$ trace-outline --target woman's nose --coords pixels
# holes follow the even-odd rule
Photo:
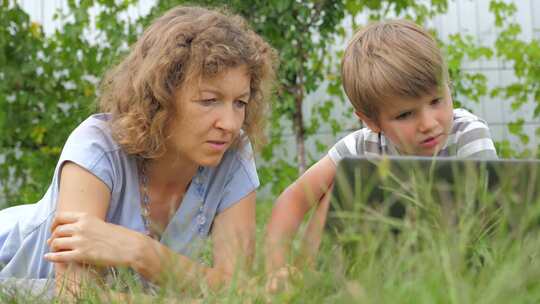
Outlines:
[[[216,127],[225,131],[232,132],[239,130],[243,123],[244,117],[244,112],[234,108],[234,105],[228,106],[223,107],[218,115],[216,123]]]

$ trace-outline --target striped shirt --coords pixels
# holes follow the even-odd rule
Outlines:
[[[453,109],[453,124],[446,143],[436,156],[446,157],[446,156],[462,158],[497,158],[496,151],[486,122],[464,109]],[[344,137],[329,150],[328,155],[336,164],[346,156],[373,155],[371,156],[390,155],[398,155],[400,154],[393,143],[381,133],[377,133],[368,128],[363,128]]]

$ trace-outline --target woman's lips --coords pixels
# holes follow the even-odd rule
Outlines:
[[[227,146],[228,141],[207,141],[211,148],[215,150],[224,150]]]

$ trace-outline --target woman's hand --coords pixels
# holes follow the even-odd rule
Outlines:
[[[107,267],[108,266],[132,266],[134,261],[136,261],[147,238],[144,235],[121,226],[108,223],[94,216],[85,213],[69,212],[59,212],[56,216],[51,227],[52,234],[50,238],[47,242],[51,251],[44,256],[48,261],[58,263],[68,263],[73,262]]]

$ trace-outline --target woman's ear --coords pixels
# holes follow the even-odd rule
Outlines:
[[[369,129],[376,133],[380,133],[381,130],[377,122],[371,119],[366,115],[363,113],[359,111],[355,111],[355,115],[366,124]]]

